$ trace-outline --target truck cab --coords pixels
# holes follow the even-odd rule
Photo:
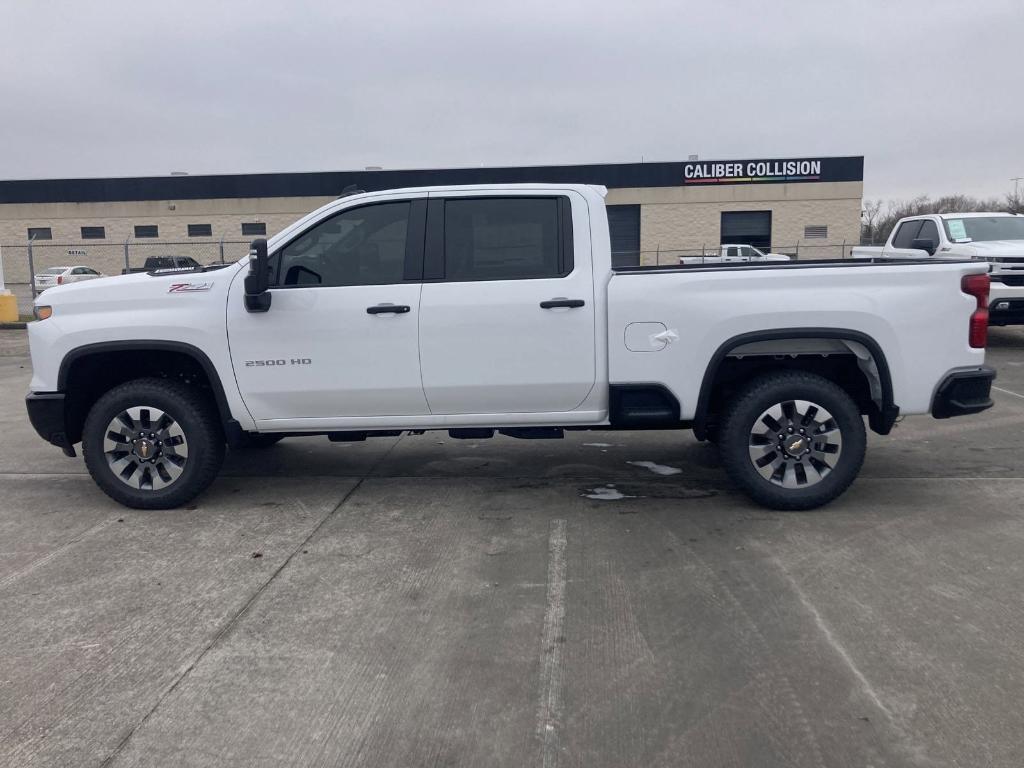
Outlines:
[[[1024,215],[1001,212],[960,212],[913,216],[900,219],[894,227],[883,247],[854,247],[853,257],[890,258],[966,258],[990,263],[991,282],[989,314],[991,325],[1009,325],[1024,324]]]

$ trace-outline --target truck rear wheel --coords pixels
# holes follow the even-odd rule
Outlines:
[[[770,508],[784,510],[807,510],[823,505],[841,495],[855,479],[862,465],[866,447],[866,434],[862,417],[856,404],[846,392],[831,381],[811,373],[791,371],[765,375],[754,380],[727,408],[720,426],[719,443],[723,465],[734,482],[753,500]]]
[[[84,425],[82,447],[86,465],[95,482],[108,496],[128,507],[144,509],[168,509],[187,503],[210,485],[222,465],[226,447],[215,408],[199,391],[182,383],[163,379],[147,378],[121,384],[100,397],[90,410]]]

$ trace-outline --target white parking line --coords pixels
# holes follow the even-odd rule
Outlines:
[[[547,605],[543,622],[541,649],[541,673],[537,722],[538,734],[542,744],[542,768],[556,768],[558,760],[558,728],[560,724],[562,704],[562,628],[565,612],[566,566],[565,560],[566,538],[566,521],[562,519],[553,519],[550,526],[547,584]]]
[[[992,388],[993,389],[1006,394],[1012,395],[1019,398],[1024,399],[1024,395],[1015,392],[999,387],[993,385]]]

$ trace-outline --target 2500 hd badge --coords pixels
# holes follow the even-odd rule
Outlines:
[[[286,359],[250,360],[244,361],[245,367],[258,367],[275,366],[298,365],[311,365],[311,358],[291,358],[290,360]]]

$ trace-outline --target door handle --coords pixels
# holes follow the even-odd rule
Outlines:
[[[578,299],[569,299],[560,297],[558,298],[540,302],[540,307],[544,309],[559,308],[578,308],[584,306],[585,304],[584,300]]]
[[[410,306],[406,305],[383,304],[367,307],[366,312],[373,315],[378,314],[402,314],[410,312]]]

